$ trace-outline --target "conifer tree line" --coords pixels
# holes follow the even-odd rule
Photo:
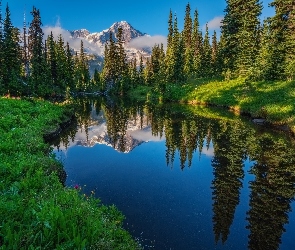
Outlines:
[[[275,8],[275,15],[261,22],[262,3],[258,0],[226,0],[227,7],[224,11],[225,15],[221,25],[221,33],[219,39],[215,30],[210,38],[208,25],[206,24],[204,35],[200,27],[198,10],[195,10],[192,18],[190,4],[186,4],[183,30],[179,32],[177,16],[170,10],[168,22],[167,48],[165,52],[162,45],[155,45],[152,50],[151,58],[146,63],[145,67],[140,66],[133,83],[129,87],[141,84],[153,86],[161,93],[165,92],[166,83],[173,83],[180,84],[191,78],[209,78],[221,77],[227,79],[240,77],[245,77],[252,80],[293,80],[295,76],[295,0],[275,0],[269,5]],[[110,62],[105,64],[104,72],[109,72],[110,66],[114,61],[110,55]],[[106,51],[112,50],[114,41],[110,41]],[[126,71],[127,79],[131,72],[137,72],[130,69]],[[112,82],[115,87],[117,78],[113,78]],[[131,64],[131,68],[135,68],[135,64]],[[104,77],[105,82],[109,81]]]
[[[192,11],[189,2],[186,6],[183,31],[179,30],[177,17],[170,9],[168,21],[167,49],[161,44],[153,46],[151,56],[144,65],[142,57],[138,63],[135,58],[128,61],[124,46],[123,31],[119,28],[115,38],[115,34],[111,34],[104,51],[105,60],[102,72],[95,70],[93,78],[90,77],[88,64],[82,41],[79,53],[74,54],[68,43],[65,43],[61,34],[56,39],[51,32],[48,37],[44,37],[40,13],[34,6],[31,12],[32,20],[28,28],[25,21],[22,31],[12,25],[9,7],[6,6],[4,16],[0,11],[0,94],[17,96],[24,95],[45,97],[64,96],[71,93],[100,91],[102,93],[112,92],[118,94],[124,94],[131,88],[141,85],[151,86],[161,93],[165,92],[167,83],[180,84],[192,78],[222,77],[227,79],[242,76],[254,80],[293,80],[295,76],[295,0],[275,0],[270,4],[275,10],[275,15],[261,22],[262,3],[257,0],[226,0],[226,6],[224,18],[221,25],[221,33],[218,39],[216,31],[210,38],[208,24],[203,35],[200,27],[198,10]]]
[[[90,90],[93,86],[93,82],[90,78],[87,59],[84,53],[83,42],[82,40],[80,53],[74,55],[69,43],[65,43],[61,34],[55,39],[52,33],[45,39],[42,29],[42,25],[40,11],[34,7],[31,12],[32,20],[28,28],[24,17],[23,32],[12,25],[9,7],[7,3],[4,19],[0,13],[0,95],[24,96],[35,96],[47,98],[65,97],[67,94]],[[1,8],[1,0],[0,1],[0,10]]]

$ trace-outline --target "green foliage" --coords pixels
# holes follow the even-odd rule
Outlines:
[[[225,10],[225,16],[221,26],[222,30],[222,34],[224,41],[223,53],[224,59],[224,71],[233,76],[247,76],[250,69],[254,67],[259,49],[259,42],[260,22],[259,18],[262,8],[262,4],[257,0],[246,1],[238,0],[227,0],[227,6]]]
[[[29,90],[30,94],[34,96],[48,97],[51,91],[50,84],[51,80],[50,79],[50,72],[47,66],[46,58],[46,54],[44,49],[43,38],[44,35],[41,27],[42,25],[40,11],[34,7],[31,13],[33,15],[33,19],[30,25],[29,30],[28,45],[30,56],[30,65]]]
[[[174,84],[167,84],[163,99],[168,102],[182,102],[196,104],[216,105],[228,108],[234,110],[239,113],[244,112],[251,114],[254,117],[261,117],[266,119],[270,122],[276,124],[287,124],[293,132],[295,129],[295,106],[293,100],[295,96],[294,88],[295,84],[294,81],[264,81],[250,82],[245,78],[240,78],[233,80],[223,80],[220,78],[201,78],[188,81],[188,83],[182,85]],[[144,94],[144,89],[141,89],[141,96],[147,95],[147,93]],[[161,94],[155,90],[154,97]],[[136,88],[133,92],[139,91]]]
[[[11,21],[10,12],[8,5],[7,5],[6,9],[4,22],[3,27],[3,32],[1,44],[2,48],[1,47],[2,52],[0,54],[2,63],[0,77],[3,84],[2,89],[0,89],[0,93],[5,94],[10,94],[16,96],[20,95],[20,90],[19,86],[21,81],[20,77],[21,69],[21,52],[19,42],[19,30],[13,26]]]
[[[54,105],[48,102],[43,102],[32,99],[25,100],[7,99],[1,98],[0,103],[0,137],[1,141],[0,150],[1,161],[0,166],[0,214],[0,248],[7,249],[130,249],[139,249],[138,245],[132,240],[130,235],[122,228],[123,215],[114,207],[108,207],[101,205],[99,201],[90,196],[83,196],[83,190],[63,187],[61,182],[64,172],[61,165],[55,160],[49,145],[44,143],[42,136],[54,128],[71,114],[71,109],[67,107],[69,111],[65,113],[65,107]]]
[[[206,31],[203,43],[203,47],[201,55],[200,74],[204,77],[208,77],[212,75],[212,50],[209,39],[209,32],[207,24],[206,25]]]
[[[294,76],[294,65],[295,53],[294,32],[295,28],[294,24],[295,20],[294,9],[294,3],[291,1],[274,0],[271,4],[271,6],[275,7],[275,15],[267,20],[264,26],[265,28],[263,33],[264,37],[263,36],[264,41],[263,54],[265,58],[261,67],[263,73],[262,75],[264,79],[273,80],[280,79],[284,80],[287,79],[292,80]]]
[[[114,94],[118,94],[122,95],[126,93],[126,92],[130,87],[132,81],[130,78],[132,77],[128,74],[129,72],[128,65],[126,57],[126,53],[123,46],[124,41],[123,38],[123,31],[121,27],[118,30],[117,41],[114,40],[112,32],[110,35],[109,43],[105,45],[105,58],[104,67],[102,72],[103,80],[103,88],[106,93],[110,92]]]

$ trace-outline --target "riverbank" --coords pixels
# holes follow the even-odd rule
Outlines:
[[[43,136],[58,130],[57,124],[64,124],[71,116],[72,111],[67,107],[37,100],[23,100],[0,98],[0,137],[1,141],[0,148],[0,212],[1,216],[0,237],[0,248],[7,249],[86,249],[139,249],[138,245],[131,237],[129,233],[122,228],[123,215],[114,207],[103,206],[99,201],[91,196],[82,195],[83,191],[79,186],[65,188],[60,181],[63,170],[62,166],[55,158],[49,145],[44,142]]]
[[[295,131],[295,81],[284,81],[268,82],[264,81],[258,82],[251,82],[240,78],[233,80],[209,79],[198,79],[189,81],[185,84],[181,85],[173,84],[167,84],[165,94],[161,97],[157,92],[146,86],[140,86],[129,93],[130,97],[134,99],[140,100],[162,99],[166,102],[177,102],[193,104],[209,105],[225,107],[239,114],[245,114],[249,115],[253,118],[261,118],[267,122],[276,126],[287,126],[293,134]]]

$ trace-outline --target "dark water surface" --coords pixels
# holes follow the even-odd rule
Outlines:
[[[77,184],[81,186],[84,193],[89,194],[94,191],[96,196],[105,204],[115,204],[126,217],[124,226],[146,249],[175,250],[213,249],[295,249],[295,215],[294,211],[295,179],[295,146],[291,139],[282,134],[255,126],[246,120],[221,110],[176,105],[156,106],[151,104],[137,105],[128,103],[99,100],[93,101],[82,99],[77,101],[77,122],[54,142],[56,155],[63,162],[68,176],[66,184],[72,188]]]

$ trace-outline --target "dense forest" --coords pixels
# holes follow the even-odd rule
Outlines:
[[[167,49],[165,51],[163,44],[153,46],[152,55],[146,63],[127,60],[121,28],[116,36],[116,43],[112,33],[104,51],[105,60],[102,72],[96,70],[92,78],[89,73],[89,68],[82,41],[80,53],[75,53],[64,40],[62,36],[55,38],[52,34],[45,38],[42,29],[40,11],[34,7],[31,12],[32,20],[28,28],[24,20],[23,32],[12,25],[9,8],[7,4],[4,18],[0,17],[0,94],[16,96],[38,96],[46,98],[63,97],[79,92],[91,92],[123,94],[139,85],[145,85],[153,87],[158,93],[163,94],[166,90],[167,83],[181,84],[191,78],[217,78],[230,79],[242,76],[250,80],[293,80],[295,75],[295,12],[293,0],[275,0],[269,5],[275,8],[275,15],[261,22],[262,3],[257,0],[246,1],[238,0],[226,0],[227,5],[221,27],[221,33],[219,39],[215,31],[211,39],[207,25],[205,34],[202,34],[198,18],[198,10],[195,10],[192,18],[190,4],[186,5],[183,31],[179,31],[177,16],[170,11],[168,21]]]

